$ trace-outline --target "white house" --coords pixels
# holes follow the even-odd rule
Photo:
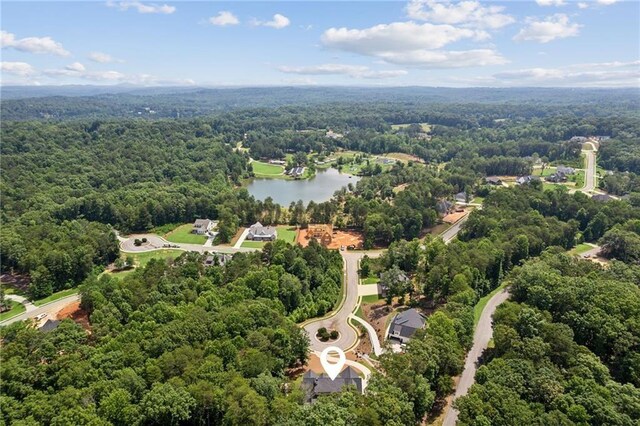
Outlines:
[[[215,224],[216,223],[208,219],[196,219],[193,225],[192,233],[198,234],[201,235],[206,235],[210,230],[214,228]]]

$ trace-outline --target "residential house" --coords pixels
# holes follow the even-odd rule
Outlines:
[[[274,160],[272,159],[268,161],[269,164],[280,165],[285,165],[286,163],[286,161],[280,160]]]
[[[455,204],[445,199],[441,199],[436,202],[436,210],[439,214],[443,216],[453,212],[455,209]]]
[[[231,260],[232,256],[231,254],[219,253],[214,253],[206,256],[202,264],[206,267],[217,265],[220,266],[224,266],[227,262]]]
[[[260,222],[256,222],[256,223],[250,226],[246,239],[254,241],[273,241],[277,239],[277,230],[275,227],[267,226],[263,226]]]
[[[378,295],[379,294],[381,298],[386,298],[389,290],[389,286],[385,283],[381,281],[380,280],[377,284]],[[401,271],[399,276],[398,274],[398,280],[401,282],[405,282],[409,281],[409,277],[403,272]]]
[[[468,197],[467,193],[465,192],[460,192],[455,195],[455,201],[459,203],[467,203],[467,199],[471,200],[471,197]]]
[[[39,329],[39,331],[46,332],[50,332],[56,330],[59,325],[60,321],[58,320],[54,320],[48,319]]]
[[[556,173],[566,175],[564,176],[572,175],[575,173],[575,169],[571,167],[568,167],[560,165],[556,167]]]
[[[521,176],[516,179],[516,184],[520,185],[529,184],[530,184],[535,181],[539,181],[541,179],[537,176],[529,175],[527,176]]]
[[[193,233],[201,235],[205,235],[208,234],[211,229],[215,226],[215,222],[212,221],[208,219],[196,219],[193,225],[192,232]]]
[[[570,142],[576,142],[583,143],[587,141],[588,140],[587,137],[583,136],[573,136],[570,140]]]
[[[502,185],[502,181],[499,177],[495,176],[485,177],[485,183],[492,185]]]
[[[354,387],[361,394],[363,390],[363,380],[350,365],[333,380],[327,375],[323,373],[319,375],[311,371],[309,371],[303,375],[301,386],[306,395],[305,402],[312,403],[316,401],[319,396],[338,392],[342,391],[345,387],[350,386]]]
[[[326,132],[325,137],[333,139],[339,139],[343,138],[344,135],[339,133],[334,132],[330,129]]]
[[[426,322],[425,318],[415,309],[409,309],[396,315],[389,328],[388,338],[400,341],[401,343],[405,343],[409,341],[418,329],[423,328]]]
[[[292,177],[297,178],[301,177],[303,175],[306,168],[297,165],[284,173]]]
[[[317,240],[320,244],[324,246],[328,246],[332,242],[333,234],[333,226],[330,224],[308,224],[307,234],[308,238],[312,238]]]

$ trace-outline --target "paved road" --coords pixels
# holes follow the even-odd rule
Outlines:
[[[441,237],[446,244],[450,243],[457,235],[460,231],[462,226],[469,218],[469,213],[455,223],[449,228],[440,234]]]
[[[55,319],[55,314],[69,304],[80,300],[80,294],[73,294],[75,295],[68,296],[35,308],[35,309],[21,314],[4,321],[0,322],[0,326],[5,326],[15,322],[33,318],[40,314],[45,313],[48,315],[44,320],[49,319]]]
[[[164,246],[168,244],[176,246],[170,248],[188,251],[193,251],[201,253],[208,252],[234,253],[237,252],[249,252],[259,250],[259,248],[247,248],[223,246],[207,246],[198,244],[173,243],[155,234],[135,234],[137,235],[132,235],[127,238],[120,238],[121,242],[120,248],[124,252],[131,253],[148,252],[165,248]],[[135,246],[134,240],[143,238],[147,238],[148,243],[140,246]]]
[[[347,320],[350,314],[356,309],[358,300],[358,262],[365,254],[361,252],[352,252],[346,251],[341,253],[345,264],[345,279],[344,277],[346,295],[340,308],[328,317],[323,318],[307,323],[304,327],[309,336],[311,350],[320,352],[330,346],[335,346],[346,351],[352,347],[357,341],[358,336],[354,328],[349,325]],[[327,342],[320,342],[316,337],[318,329],[323,327],[333,330],[337,330],[340,334],[338,340]]]
[[[591,192],[595,190],[597,185],[596,172],[596,155],[595,151],[583,151],[586,157],[586,161],[585,180],[583,188],[580,190],[583,192]]]
[[[492,324],[492,316],[498,306],[506,300],[509,296],[508,290],[504,289],[494,295],[487,303],[482,313],[474,334],[472,347],[468,354],[465,362],[465,366],[455,391],[454,400],[462,396],[466,395],[469,389],[474,382],[479,358],[487,347],[488,343],[491,338],[493,333]],[[458,413],[451,405],[446,414],[443,422],[443,426],[454,426],[456,422]]]

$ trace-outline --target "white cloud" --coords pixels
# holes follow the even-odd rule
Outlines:
[[[115,58],[108,54],[100,52],[90,52],[88,56],[89,59],[95,62],[102,63],[123,62],[122,60]]]
[[[176,7],[165,4],[161,5],[155,4],[150,3],[146,4],[139,1],[115,1],[109,0],[107,2],[107,6],[117,8],[122,11],[126,11],[130,9],[134,9],[143,14],[171,14],[176,11]]]
[[[589,7],[588,3],[584,2],[578,2],[577,5],[579,9],[587,9]]]
[[[536,41],[542,43],[546,43],[556,39],[577,36],[582,25],[569,22],[569,17],[565,14],[555,14],[544,19],[545,20],[539,21],[529,18],[526,25],[513,39],[517,41]]]
[[[0,46],[3,48],[13,48],[20,51],[39,54],[52,54],[60,56],[69,56],[71,53],[64,49],[61,43],[55,41],[50,37],[28,37],[20,39],[16,39],[15,35],[4,30],[0,32]]]
[[[630,62],[618,62],[596,63],[576,64],[564,67],[552,68],[533,68],[502,72],[494,74],[494,78],[510,85],[529,86],[533,85],[539,86],[596,87],[640,87],[640,60]]]
[[[458,68],[480,66],[500,65],[510,62],[493,49],[474,49],[464,51],[428,50],[419,50],[404,52],[389,52],[379,55],[387,62],[402,65],[408,65],[425,68]]]
[[[240,23],[239,19],[230,11],[220,11],[217,15],[209,18],[209,23],[213,25],[219,26],[223,26],[236,25]]]
[[[331,28],[323,34],[321,40],[325,46],[346,51],[374,57],[381,59],[388,63],[407,65],[428,68],[451,68],[502,64],[509,62],[493,49],[475,49],[463,51],[453,51],[437,50],[451,43],[464,39],[480,40],[485,38],[485,32],[481,30],[475,30],[467,28],[460,28],[449,25],[436,25],[428,23],[419,24],[414,22],[396,22],[389,24],[383,24],[362,30],[342,28]]]
[[[334,48],[367,55],[376,55],[383,52],[411,51],[419,49],[436,49],[458,40],[474,38],[478,35],[476,31],[464,28],[459,28],[449,25],[434,25],[429,23],[419,24],[412,22],[397,22],[389,24],[382,24],[364,29],[331,28],[325,31],[321,38],[323,44],[328,47]]]
[[[473,1],[469,0],[456,3],[452,3],[448,0],[441,1],[437,0],[412,0],[406,7],[407,14],[411,19],[427,21],[435,23],[452,24],[459,24],[465,26],[481,28],[499,29],[516,21],[512,16],[502,13],[505,7],[492,5],[490,6],[484,6],[478,1]]]
[[[277,29],[281,29],[286,27],[290,25],[290,19],[285,16],[281,14],[274,14],[271,21],[265,21],[253,20],[251,25],[260,26],[264,26],[273,28]]]
[[[29,76],[35,74],[35,70],[30,64],[23,62],[10,62],[2,61],[0,64],[0,70],[4,73],[6,73],[18,76],[23,77]]]
[[[617,0],[596,0],[597,3],[601,5],[605,5],[606,6],[611,5],[617,2]]]
[[[65,67],[65,69],[72,71],[81,72],[85,71],[86,69],[84,65],[78,62],[73,62],[75,63],[70,64]]]
[[[563,0],[536,0],[536,3],[541,6],[563,6],[567,3]]]
[[[278,68],[281,72],[304,75],[346,75],[353,78],[362,79],[381,79],[392,78],[406,75],[408,71],[402,70],[381,70],[383,71],[372,70],[366,66],[339,64],[323,64],[315,66],[297,67],[282,66]]]

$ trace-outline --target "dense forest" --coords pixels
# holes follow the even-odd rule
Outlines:
[[[2,272],[29,274],[29,296],[37,299],[79,285],[90,333],[69,319],[47,334],[20,322],[2,329],[0,424],[46,424],[145,425],[156,424],[295,425],[414,425],[436,417],[450,395],[473,339],[475,303],[501,285],[510,285],[512,296],[495,314],[495,347],[486,352],[470,394],[457,402],[462,425],[631,425],[640,422],[640,193],[638,97],[634,91],[532,89],[488,90],[295,88],[144,90],[115,94],[79,87],[62,94],[51,88],[3,88],[2,114],[0,259]],[[229,242],[239,228],[259,221],[266,225],[324,223],[362,232],[365,248],[388,248],[378,259],[364,258],[360,268],[373,268],[392,284],[387,295],[429,312],[425,329],[418,332],[401,355],[388,352],[379,357],[365,393],[339,392],[306,405],[299,385],[289,377],[307,361],[309,342],[298,323],[327,313],[339,304],[343,274],[342,256],[313,242],[306,248],[277,241],[254,253],[237,253],[223,265],[204,267],[202,255],[187,252],[174,260],[152,260],[120,279],[101,272],[120,255],[115,232],[143,232],[204,217],[219,220],[219,242]],[[254,174],[250,159],[283,159],[307,165],[347,149],[361,156],[403,152],[414,159],[367,171],[362,179],[336,192],[330,201],[280,206],[270,198],[256,201],[243,186]],[[606,135],[598,154],[599,186],[617,197],[604,202],[559,185],[550,189],[538,180],[526,185],[495,188],[483,180],[490,175],[529,175],[538,164],[582,167],[581,146],[572,136]],[[462,191],[482,199],[455,239],[449,244],[425,232],[440,221],[436,204]],[[600,245],[608,267],[565,254],[583,242]],[[392,281],[402,273],[411,280]],[[343,136],[327,137],[328,129]]]
[[[478,370],[475,384],[468,395],[459,401],[461,425],[559,424],[632,425],[640,420],[639,401],[640,369],[638,325],[640,313],[639,269],[616,262],[606,270],[591,262],[579,261],[553,250],[515,270],[507,279],[512,285],[513,301],[500,306],[494,316],[495,346],[485,358],[486,364]]]

